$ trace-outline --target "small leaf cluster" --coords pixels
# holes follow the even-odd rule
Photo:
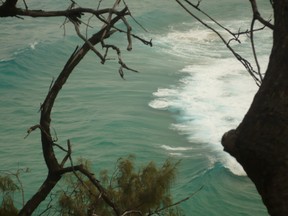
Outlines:
[[[0,206],[0,215],[3,216],[16,216],[18,212],[17,208],[14,205],[13,197],[14,193],[15,192],[19,190],[19,188],[16,183],[12,180],[11,176],[7,175],[0,175],[0,191],[2,200]]]

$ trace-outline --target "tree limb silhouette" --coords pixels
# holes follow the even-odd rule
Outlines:
[[[111,48],[117,52],[118,58],[118,62],[120,66],[119,73],[123,79],[123,68],[136,72],[138,72],[130,68],[124,63],[120,55],[120,48],[114,45],[106,45],[105,40],[117,32],[126,34],[128,43],[127,50],[132,51],[132,37],[137,39],[146,44],[152,46],[152,43],[141,38],[131,33],[131,28],[125,17],[130,15],[127,4],[120,5],[121,0],[115,0],[111,8],[100,9],[100,1],[97,9],[81,7],[75,7],[76,3],[72,0],[70,6],[65,10],[52,11],[36,10],[30,10],[24,1],[25,9],[17,8],[17,0],[6,0],[0,7],[0,17],[15,17],[22,18],[27,16],[36,18],[41,17],[65,17],[64,25],[69,20],[74,26],[76,33],[84,42],[81,47],[76,47],[74,51],[70,56],[56,80],[52,82],[46,97],[40,108],[40,123],[33,126],[28,129],[26,138],[30,133],[38,128],[40,129],[43,156],[48,170],[47,178],[42,184],[38,191],[34,195],[23,207],[18,214],[21,216],[31,215],[43,200],[49,195],[51,191],[60,180],[64,174],[71,172],[75,173],[80,172],[88,178],[101,193],[103,199],[113,210],[116,216],[121,214],[116,204],[109,198],[104,189],[99,182],[82,164],[74,166],[71,157],[72,151],[70,141],[67,141],[67,150],[56,143],[51,134],[51,114],[56,98],[76,66],[80,63],[87,53],[91,50],[95,53],[100,60],[100,62],[104,64],[108,55],[108,50]],[[83,23],[82,18],[85,14],[89,14],[98,18],[98,22],[102,23],[102,28],[88,38],[86,32],[86,37],[81,32],[79,26]],[[60,161],[57,157],[54,151],[55,146],[67,153]],[[126,30],[118,29],[114,25],[119,22],[125,23]],[[105,51],[102,55],[94,46],[98,44],[105,48]],[[66,167],[65,164],[70,159],[71,166]]]

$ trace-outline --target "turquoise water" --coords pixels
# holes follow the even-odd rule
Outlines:
[[[113,169],[117,158],[135,153],[139,164],[154,160],[160,165],[168,156],[181,161],[177,180],[173,188],[173,192],[175,201],[185,198],[204,185],[203,189],[189,200],[180,204],[186,215],[268,215],[254,186],[238,163],[222,150],[220,142],[222,134],[239,124],[250,104],[257,87],[242,66],[233,57],[214,34],[201,26],[184,12],[174,1],[153,0],[135,1],[127,1],[138,21],[148,29],[146,33],[133,23],[133,29],[148,40],[153,39],[153,47],[146,47],[137,41],[133,41],[133,51],[129,53],[125,50],[125,35],[120,35],[113,41],[123,48],[123,58],[129,66],[140,71],[141,73],[125,72],[125,81],[119,77],[117,62],[112,60],[102,66],[93,53],[88,54],[75,70],[64,88],[61,92],[53,110],[52,125],[57,133],[58,143],[65,146],[67,138],[71,140],[74,158],[84,157],[90,160],[97,171],[103,168]],[[71,26],[67,25],[65,38],[61,27],[63,20],[58,18],[46,19],[25,18],[25,20],[6,18],[0,21],[0,39],[1,46],[0,57],[0,119],[0,154],[1,170],[15,170],[19,168],[29,167],[31,172],[22,176],[27,199],[36,191],[45,177],[46,171],[42,156],[39,132],[35,131],[28,138],[24,139],[27,128],[39,122],[39,108],[48,90],[53,77],[55,78],[76,46],[82,43],[75,35]],[[203,1],[202,6],[225,25],[236,31],[249,28],[251,17],[249,3],[238,0],[232,4],[225,0],[213,1]],[[271,32],[265,31],[257,35],[258,54],[261,61],[262,70],[265,71],[271,45],[267,41],[271,40]],[[49,9],[66,8],[69,1],[54,1],[49,6],[46,1],[40,4],[34,0],[30,2],[31,8],[43,7]],[[233,47],[253,61],[248,39],[243,37],[241,46],[234,43]],[[262,14],[269,16],[271,12],[265,0],[259,2]]]

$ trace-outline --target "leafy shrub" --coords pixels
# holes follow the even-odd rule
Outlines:
[[[172,216],[180,215],[181,211],[176,207],[167,208],[173,204],[170,192],[170,188],[176,177],[176,167],[179,162],[175,163],[170,160],[166,160],[162,167],[157,167],[154,162],[151,162],[147,165],[136,171],[134,165],[134,157],[130,156],[118,160],[117,167],[113,175],[109,177],[107,170],[101,171],[99,177],[102,186],[104,186],[107,194],[111,200],[115,203],[123,214],[132,216],[133,215],[150,215],[158,213],[161,211],[161,214]],[[66,177],[67,190],[61,192],[58,203],[62,215],[77,215],[81,216],[94,214],[95,215],[107,216],[114,215],[113,210],[102,198],[101,194],[91,182],[82,175],[76,175],[71,174]]]
[[[15,191],[19,190],[19,188],[14,182],[9,175],[1,175],[0,178],[0,190],[2,199],[0,207],[0,215],[3,216],[12,216],[17,215],[18,211],[16,207],[14,206],[13,197]]]

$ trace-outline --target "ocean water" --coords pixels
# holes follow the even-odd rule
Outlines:
[[[119,77],[117,60],[112,60],[102,65],[93,53],[89,53],[74,71],[55,103],[52,116],[52,125],[59,144],[65,146],[67,138],[71,140],[73,151],[73,158],[84,157],[91,161],[96,171],[103,169],[113,170],[116,159],[132,154],[136,156],[138,165],[152,160],[160,165],[167,158],[181,161],[178,171],[178,178],[172,188],[175,202],[185,198],[204,186],[202,190],[180,205],[186,215],[206,216],[207,215],[260,216],[268,214],[253,184],[235,159],[223,151],[220,141],[223,134],[230,129],[237,127],[248,108],[258,87],[239,62],[233,57],[214,33],[199,24],[173,1],[161,0],[154,1],[150,0],[136,1],[126,0],[134,16],[148,31],[143,30],[130,19],[134,32],[153,42],[153,47],[148,47],[134,39],[132,52],[126,52],[125,35],[118,35],[110,41],[122,48],[122,56],[127,65],[139,71],[139,73],[125,71],[125,81]],[[26,130],[39,122],[39,108],[45,97],[51,82],[58,74],[77,45],[81,45],[82,41],[76,37],[73,28],[68,23],[65,27],[65,35],[62,26],[63,18],[39,19],[27,18],[23,20],[15,18],[2,18],[0,24],[0,102],[0,154],[1,170],[13,170],[29,167],[31,171],[22,175],[26,200],[38,189],[46,174],[46,168],[42,157],[39,131],[35,131],[25,139]],[[248,29],[251,21],[251,11],[249,2],[238,0],[233,1],[223,0],[204,0],[200,6],[223,24],[235,31]],[[263,73],[267,66],[272,36],[271,31],[265,30],[255,35],[257,50]],[[50,1],[40,2],[33,0],[27,2],[30,8],[42,8],[51,10],[68,7],[69,1]],[[231,45],[253,63],[253,59],[249,38],[243,36],[240,43]],[[272,13],[268,1],[261,0],[259,6],[262,15],[269,18]],[[80,6],[90,5],[95,7],[98,1],[81,1]],[[100,27],[95,25],[91,32]],[[113,1],[104,1],[108,5]],[[223,30],[219,30],[228,38]],[[208,19],[207,23],[213,25]]]

